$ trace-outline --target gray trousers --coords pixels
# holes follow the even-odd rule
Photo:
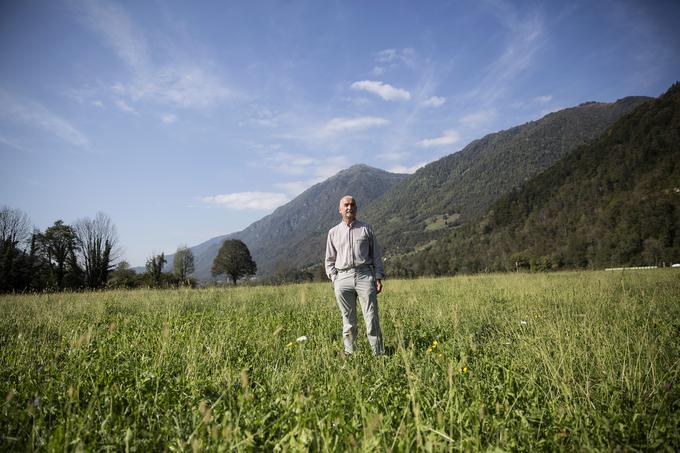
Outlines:
[[[374,278],[369,268],[360,268],[338,273],[333,284],[337,303],[342,315],[344,348],[346,353],[351,354],[353,350],[354,342],[357,337],[357,325],[356,306],[357,296],[359,299],[366,328],[366,334],[374,355],[382,355],[384,351],[383,340],[379,321],[377,296]]]

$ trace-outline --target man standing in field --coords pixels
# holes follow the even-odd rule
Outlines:
[[[371,226],[366,223],[356,220],[357,205],[352,196],[346,195],[340,201],[338,209],[343,221],[328,231],[325,259],[325,267],[327,275],[333,282],[336,300],[342,316],[344,349],[346,354],[352,354],[357,332],[356,301],[358,296],[360,302],[369,343],[375,356],[384,354],[383,340],[379,322],[377,294],[381,292],[384,274],[380,250]]]

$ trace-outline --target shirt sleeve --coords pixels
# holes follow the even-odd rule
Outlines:
[[[371,248],[373,256],[372,257],[375,274],[375,279],[384,279],[385,276],[384,271],[382,259],[382,253],[374,233],[371,228]]]
[[[325,270],[328,277],[333,281],[338,272],[335,266],[337,255],[337,251],[334,246],[332,240],[332,229],[328,234],[326,247],[325,260]]]

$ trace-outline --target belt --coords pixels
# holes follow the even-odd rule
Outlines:
[[[337,269],[338,272],[348,272],[354,270],[359,270],[370,269],[370,265],[366,264],[363,264],[358,266],[341,269]]]

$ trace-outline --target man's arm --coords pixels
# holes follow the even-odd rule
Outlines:
[[[333,281],[338,272],[335,266],[337,252],[332,242],[331,231],[329,231],[327,239],[325,258],[325,270],[328,277]]]
[[[382,259],[382,254],[378,242],[372,229],[370,237],[371,243],[370,249],[372,253],[372,258],[375,274],[376,280],[381,280],[385,277]]]
[[[371,229],[371,244],[370,249],[372,252],[372,257],[375,274],[376,293],[379,294],[382,290],[382,280],[384,277],[384,270],[382,260],[382,256],[380,248],[372,228]]]

